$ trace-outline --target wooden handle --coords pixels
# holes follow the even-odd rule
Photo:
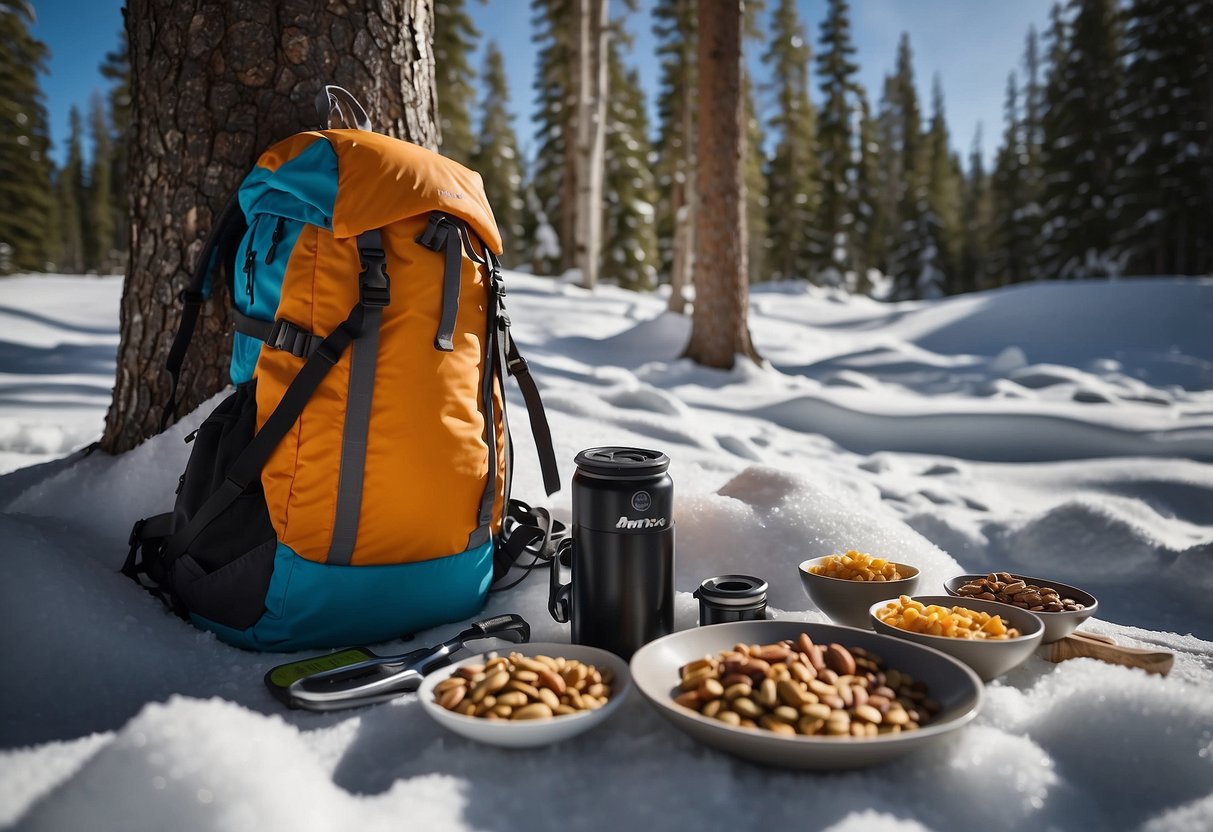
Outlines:
[[[1043,646],[1044,658],[1052,662],[1060,662],[1072,658],[1087,657],[1113,664],[1143,669],[1147,672],[1165,676],[1173,666],[1174,655],[1170,652],[1117,645],[1105,636],[1075,632],[1058,641]]]

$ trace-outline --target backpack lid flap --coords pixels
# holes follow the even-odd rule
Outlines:
[[[414,216],[440,211],[463,219],[497,255],[502,251],[501,238],[479,174],[435,152],[389,136],[359,130],[341,129],[299,133],[267,149],[241,187],[240,202],[247,216],[262,212],[286,216],[331,229],[335,237],[351,237]]]

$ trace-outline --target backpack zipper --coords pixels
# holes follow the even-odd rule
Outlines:
[[[273,233],[270,247],[264,260],[265,264],[270,264],[274,257],[279,243],[284,235],[285,217],[278,217]]]
[[[250,309],[254,301],[254,265],[256,253],[252,246],[252,240],[250,239],[249,246],[247,250],[243,268],[246,278],[245,288],[249,301]]]

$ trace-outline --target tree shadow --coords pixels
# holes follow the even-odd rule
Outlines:
[[[51,346],[40,346],[0,341],[0,372],[29,375],[58,375],[67,374],[112,375],[115,369],[116,349],[115,345],[81,344],[70,344],[62,343]]]
[[[68,332],[91,335],[119,335],[119,328],[116,324],[108,326],[90,326],[69,321],[55,318],[25,309],[0,305],[0,314],[24,319]]]

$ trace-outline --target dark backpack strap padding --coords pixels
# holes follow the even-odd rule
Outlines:
[[[165,366],[170,376],[170,392],[161,418],[160,431],[166,428],[176,409],[176,397],[180,371],[193,334],[202,305],[208,296],[207,283],[217,265],[231,259],[247,227],[237,194],[233,194],[216,221],[198,259],[188,287],[182,294],[183,308],[180,324],[166,360]]]

